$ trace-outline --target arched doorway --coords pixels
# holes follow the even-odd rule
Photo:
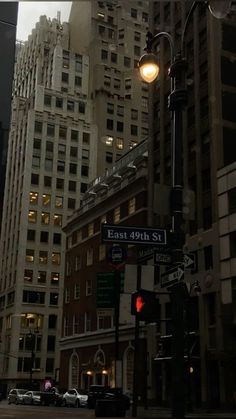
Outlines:
[[[76,352],[73,352],[70,358],[69,369],[69,388],[79,388],[79,358]]]

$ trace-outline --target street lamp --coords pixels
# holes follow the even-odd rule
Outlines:
[[[186,59],[183,55],[185,51],[184,47],[185,39],[185,35],[188,28],[189,22],[196,7],[203,3],[200,1],[195,1],[191,6],[185,22],[181,39],[181,43],[180,52],[177,54],[172,36],[167,32],[163,31],[152,36],[150,32],[147,33],[147,43],[145,48],[146,52],[140,59],[138,64],[141,77],[148,83],[152,83],[157,77],[159,73],[159,66],[154,50],[158,40],[163,37],[168,40],[171,54],[171,62],[169,70],[169,75],[171,79],[171,91],[168,100],[168,107],[172,114],[171,122],[172,126],[172,183],[170,200],[172,220],[171,227],[172,233],[175,238],[175,243],[172,247],[175,263],[182,263],[183,257],[184,234],[182,230],[183,218],[183,179],[182,156],[183,132],[183,111],[187,103],[186,74],[187,63]],[[184,333],[185,329],[184,318],[184,314],[186,295],[186,287],[183,281],[180,281],[171,287],[172,317],[173,335],[172,360],[172,417],[176,419],[183,419],[185,416],[185,376],[184,353]],[[212,14],[216,17],[225,17],[230,9],[231,1],[214,1],[204,2]]]

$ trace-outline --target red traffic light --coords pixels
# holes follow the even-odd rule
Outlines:
[[[136,300],[136,311],[137,313],[141,313],[145,304],[145,302],[142,296],[141,295],[137,295]]]

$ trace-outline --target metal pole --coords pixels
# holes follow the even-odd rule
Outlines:
[[[138,387],[137,383],[138,379],[138,370],[137,372],[139,359],[138,352],[139,331],[139,320],[137,316],[135,316],[135,326],[134,347],[134,355],[133,376],[133,396],[132,413],[132,417],[137,417],[138,394]],[[139,263],[137,266],[137,281],[136,286],[137,292],[141,287],[141,266]]]
[[[120,273],[118,269],[117,268],[114,272],[114,282],[115,288],[114,286],[115,292],[115,364],[114,368],[115,376],[115,387],[119,387],[118,372],[117,363],[118,365],[119,355],[119,325],[120,305]]]

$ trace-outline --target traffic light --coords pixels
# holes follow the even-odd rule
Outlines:
[[[158,295],[156,292],[141,289],[131,294],[131,314],[136,315],[139,320],[149,322],[154,322],[158,320],[159,318],[159,313],[160,309]]]

